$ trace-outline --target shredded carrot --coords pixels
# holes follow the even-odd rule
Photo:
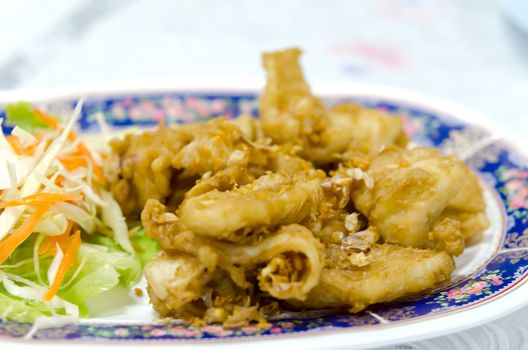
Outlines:
[[[66,156],[58,157],[59,160],[69,172],[79,168],[83,167],[87,167],[88,163],[86,158],[82,156],[68,155],[70,156]]]
[[[36,147],[36,142],[31,145],[32,146],[25,147],[22,145],[18,137],[14,135],[8,135],[10,136],[6,136],[6,139],[17,154],[22,155],[34,155],[34,154]]]
[[[34,111],[41,121],[45,122],[47,124],[51,127],[54,128],[58,128],[59,124],[59,123],[56,119],[45,113],[40,110],[41,109],[35,108]]]
[[[63,176],[59,174],[59,175],[56,176],[54,182],[55,185],[59,186],[61,185],[64,178]],[[55,174],[54,174],[46,176],[48,177],[46,178],[51,181]]]
[[[16,229],[6,238],[1,242],[0,247],[0,263],[2,263],[10,256],[12,252],[30,236],[40,219],[46,214],[49,209],[50,205],[43,205],[38,207],[37,207],[33,214],[21,226]]]
[[[75,195],[73,194],[51,193],[40,192],[39,193],[24,197],[19,200],[15,200],[3,203],[0,203],[0,209],[10,207],[23,205],[34,206],[51,205],[60,202],[80,200],[83,198],[82,194]]]
[[[31,201],[46,202],[50,201],[55,202],[65,201],[78,200],[82,199],[82,194],[76,195],[72,194],[56,193],[52,193],[40,192],[34,194],[23,197],[23,200]]]
[[[79,154],[87,157],[92,164],[92,168],[97,180],[102,184],[104,184],[105,180],[104,174],[102,168],[98,165],[96,163],[91,153],[84,143],[80,142],[77,149]],[[41,120],[45,122],[51,127],[52,127],[60,130],[58,121],[52,117],[38,109],[34,109],[35,113],[38,115]],[[68,170],[71,171],[75,169],[83,166],[87,166],[85,158],[82,162],[78,159],[74,160],[70,159],[68,163],[68,159],[65,159],[65,162],[61,161]],[[74,132],[70,132],[68,136],[69,140],[73,141],[78,137]]]
[[[67,247],[64,253],[64,256],[59,266],[57,273],[53,282],[50,286],[47,292],[43,295],[43,300],[50,301],[56,294],[67,272],[75,262],[75,258],[79,247],[81,243],[80,232],[81,231],[77,230],[70,239]]]
[[[64,252],[64,250],[69,236],[71,232],[74,225],[74,221],[68,220],[68,224],[67,227],[63,233],[57,236],[48,236],[44,241],[39,250],[39,254],[44,254],[49,252],[52,256],[56,256],[56,244],[60,244],[59,245]]]
[[[61,185],[64,178],[62,175],[58,175],[55,180],[55,185]]]
[[[92,156],[89,152],[84,145],[80,144],[85,148],[87,153],[82,155],[73,155],[63,156],[58,158],[59,160],[64,166],[67,170],[72,171],[79,168],[88,166],[88,162],[87,158],[91,160],[92,166],[92,170],[98,181],[103,184],[105,180],[103,171],[101,167],[96,164],[93,160]]]
[[[85,144],[81,142],[78,146],[78,148],[79,152],[87,156],[90,161],[92,164],[92,168],[95,175],[98,181],[102,184],[104,184],[105,180],[104,174],[102,168],[98,165],[96,163],[90,151],[86,146]]]
[[[17,154],[22,154],[25,152],[25,148],[22,145],[17,137],[13,135],[8,135],[10,136],[6,136],[6,139]]]

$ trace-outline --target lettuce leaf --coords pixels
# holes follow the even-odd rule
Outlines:
[[[129,287],[139,281],[142,271],[142,266],[140,260],[136,255],[124,252],[112,238],[98,235],[86,235],[86,238],[94,237],[101,238],[105,244],[81,243],[75,264],[69,271],[65,277],[63,284],[57,295],[61,298],[78,306],[81,316],[89,316],[89,310],[87,303],[92,297],[107,291],[119,285]],[[55,313],[61,315],[65,314],[64,310],[53,309],[47,303],[19,298],[8,293],[0,281],[0,319],[14,320],[20,322],[32,322],[39,316],[49,316]],[[0,268],[0,273],[4,271],[22,277],[35,283],[39,281],[34,268],[33,259],[33,249],[36,239],[32,237],[21,245],[5,263]],[[49,255],[39,257],[39,273],[42,280],[46,283],[46,273],[52,259]],[[83,241],[88,240],[83,237]]]
[[[161,249],[161,247],[158,242],[158,241],[148,236],[144,228],[143,228],[135,232],[130,231],[130,241],[134,249],[135,255],[141,263],[143,268]],[[104,246],[108,248],[110,251],[119,252],[125,252],[119,244],[112,238],[108,236],[98,235],[87,235],[86,239],[83,236],[83,241]]]
[[[121,250],[113,250],[105,246],[84,243],[81,247],[79,254],[79,260],[86,259],[86,261],[82,270],[86,273],[88,271],[94,271],[100,269],[102,266],[107,265],[111,266],[119,275],[119,283],[125,287],[129,287],[140,279],[142,271],[142,267],[137,257]],[[118,245],[113,241],[116,246]]]
[[[161,247],[158,241],[152,238],[147,235],[145,229],[143,228],[133,235],[131,235],[130,240],[138,258],[139,258],[143,267],[150,261],[154,258],[161,249]]]
[[[29,132],[34,132],[35,130],[49,128],[48,124],[41,120],[34,111],[34,110],[31,104],[27,102],[19,102],[15,103],[5,105],[6,120],[7,124],[13,127],[18,126],[23,129]]]
[[[0,310],[0,319],[5,320],[10,320],[18,322],[33,322],[37,317],[50,316],[58,310],[54,310],[47,304],[48,303],[23,299],[10,295],[5,289],[1,283],[0,286],[0,304],[2,307]]]

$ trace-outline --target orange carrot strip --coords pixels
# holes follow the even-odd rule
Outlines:
[[[10,207],[24,205],[34,206],[51,205],[59,202],[79,200],[82,200],[83,196],[81,194],[77,195],[70,194],[54,193],[49,193],[42,192],[25,197],[20,200],[15,200],[3,203],[0,203],[0,209]]]
[[[82,195],[67,194],[61,193],[54,193],[40,192],[34,194],[23,197],[23,200],[32,201],[52,201],[54,202],[72,200],[77,200],[82,199]]]
[[[91,158],[90,153],[86,156],[74,156],[76,155],[59,157],[59,160],[69,172],[79,168],[88,166],[87,158]],[[92,170],[96,178],[99,182],[104,184],[105,179],[103,171],[101,167],[100,167],[92,161]]]
[[[60,162],[64,165],[64,167],[70,171],[77,169],[77,168],[86,167],[88,164],[85,157],[72,155],[70,156],[63,156],[58,158]]]
[[[62,175],[58,175],[55,180],[55,185],[61,185],[64,178]]]
[[[41,121],[45,122],[47,124],[51,127],[54,128],[58,128],[59,124],[59,123],[56,119],[45,113],[40,110],[41,109],[35,108],[34,111]]]
[[[6,136],[6,139],[17,154],[23,154],[24,152],[24,148],[17,137],[13,135],[8,135],[10,136]]]
[[[55,243],[54,237],[47,237],[42,244],[39,249],[39,254],[42,255],[50,251],[51,246]]]
[[[39,254],[44,254],[48,252],[55,257],[56,251],[56,243],[64,250],[69,236],[71,232],[74,225],[74,221],[68,220],[68,224],[67,227],[63,233],[57,236],[48,236],[45,240],[41,246],[39,250]]]
[[[60,186],[62,182],[64,179],[64,178],[61,174],[57,175],[54,181],[54,184],[58,186]],[[51,175],[47,176],[47,179],[50,180],[52,179],[54,175]]]
[[[96,164],[91,153],[88,149],[84,143],[80,142],[78,146],[78,150],[81,155],[85,155],[89,159],[92,164],[92,168],[95,176],[100,183],[104,184],[105,180],[104,174],[102,168]],[[39,109],[35,109],[35,113],[38,115],[41,120],[45,122],[49,125],[54,128],[59,128],[59,124],[57,120],[41,111]],[[74,161],[71,158],[69,163],[67,158],[64,163],[61,159],[61,161],[68,170],[71,171],[75,169],[83,166],[87,166],[85,159],[82,163],[78,160]],[[72,141],[76,139],[77,135],[73,132],[68,135],[68,139]]]
[[[42,300],[50,301],[56,294],[67,272],[71,267],[75,261],[76,254],[81,243],[80,232],[78,229],[70,239],[69,243],[64,253],[64,256],[59,266],[57,273],[53,282],[46,293],[45,293]]]
[[[7,135],[6,139],[17,154],[22,155],[33,155],[35,151],[36,147],[36,143],[33,143],[31,146],[25,147],[21,144],[19,139],[17,136],[13,135]]]
[[[0,243],[0,263],[3,263],[20,244],[21,244],[30,236],[38,222],[47,212],[49,209],[50,205],[43,205],[38,207],[37,207],[33,214],[29,218],[29,219],[16,229],[6,238]]]
[[[79,156],[64,156],[58,158],[59,160],[64,166],[68,171],[72,171],[78,168],[83,167],[87,167],[87,161],[85,157]]]
[[[94,164],[93,169],[94,174],[99,183],[104,184],[105,182],[104,172],[103,172],[102,168]]]
[[[48,124],[51,128],[62,130],[62,129],[59,124],[60,123],[56,119],[49,115],[41,111],[41,110],[37,108],[33,110],[39,118],[40,119],[44,122]],[[71,141],[75,140],[77,136],[76,135],[73,131],[69,133],[68,138]]]
[[[78,147],[78,148],[80,152],[88,157],[92,164],[92,168],[95,176],[100,183],[104,184],[105,180],[104,174],[102,168],[98,165],[96,163],[90,151],[86,146],[85,144],[81,142]]]

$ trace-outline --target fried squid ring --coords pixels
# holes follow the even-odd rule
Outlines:
[[[258,275],[260,288],[278,299],[292,299],[303,300],[311,289],[318,283],[324,263],[324,246],[306,227],[296,224],[286,225],[262,240],[252,244],[237,244],[197,235],[183,226],[176,215],[165,212],[165,207],[157,201],[148,201],[142,216],[143,223],[149,235],[158,239],[166,250],[173,252],[184,252],[194,257],[210,270],[217,266],[229,272],[230,276],[237,285],[243,288],[249,288],[250,284],[245,280],[245,271],[260,269]]]
[[[214,246],[222,253],[218,255],[220,265],[258,265],[266,262],[265,267],[259,273],[259,287],[278,299],[291,299],[304,300],[307,294],[319,281],[324,262],[324,247],[306,227],[296,224],[282,226],[273,236],[269,237],[254,245],[237,245],[225,243],[218,243]]]
[[[147,289],[152,303],[156,311],[162,316],[166,316],[171,314],[177,312],[193,301],[201,297],[204,287],[212,279],[212,274],[198,259],[185,254],[170,255],[166,253],[162,253],[147,264],[144,270],[148,285]]]

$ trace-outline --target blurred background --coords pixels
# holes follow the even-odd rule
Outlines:
[[[259,1],[251,0],[211,1],[123,0],[100,1],[88,0],[0,0],[0,90],[30,87],[65,87],[85,85],[98,81],[143,78],[214,77],[261,77],[260,52],[293,45],[301,46],[305,52],[303,61],[308,78],[312,84],[322,81],[357,81],[390,85],[414,90],[459,102],[482,112],[489,117],[488,123],[503,126],[505,121],[517,127],[507,128],[512,137],[523,139],[523,130],[528,130],[528,113],[524,105],[528,100],[528,35],[521,30],[525,24],[528,31],[528,0],[380,0],[319,0],[275,0]]]
[[[501,131],[517,142],[525,142],[524,133],[528,128],[528,34],[528,4],[528,0],[329,0],[265,0],[198,1],[194,0],[99,0],[0,0],[0,89],[14,89],[31,87],[78,87],[100,81],[143,78],[177,79],[181,77],[232,78],[263,77],[260,62],[260,52],[295,45],[305,50],[303,62],[308,79],[314,85],[321,81],[352,81],[390,85],[414,90],[455,101],[484,113],[487,119],[483,122]]]

